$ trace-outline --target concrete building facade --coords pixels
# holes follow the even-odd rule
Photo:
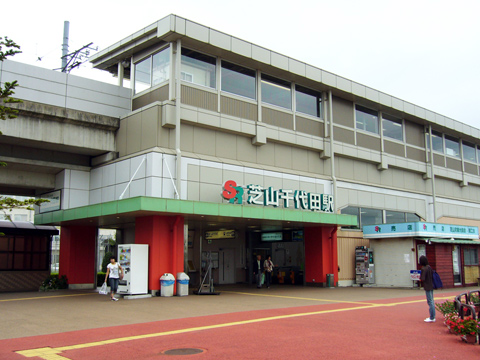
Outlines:
[[[71,278],[71,284],[88,287],[94,283],[95,229],[99,227],[118,229],[117,242],[150,244],[149,291],[158,291],[160,275],[188,270],[198,284],[207,256],[214,256],[214,282],[221,283],[252,282],[252,263],[255,255],[270,256],[280,266],[274,277],[280,283],[326,285],[326,274],[334,274],[335,284],[352,285],[355,277],[354,246],[369,244],[360,231],[363,225],[420,221],[455,223],[477,226],[480,215],[480,130],[308,64],[177,16],[170,15],[94,55],[90,60],[95,68],[108,71],[118,78],[119,87],[102,85],[70,76],[68,82],[85,84],[79,94],[86,102],[68,101],[69,92],[60,96],[66,102],[51,105],[67,112],[63,118],[81,125],[81,136],[61,139],[59,150],[82,153],[81,162],[51,171],[42,187],[24,185],[38,194],[56,191],[60,198],[58,208],[35,215],[35,223],[61,225],[60,271]],[[26,100],[35,108],[48,102],[40,97]],[[92,139],[88,131],[105,132],[98,140]],[[52,82],[59,73],[44,74],[44,81]],[[83,112],[92,113],[92,117],[77,119]],[[130,80],[130,89],[121,87],[126,79]],[[26,66],[24,72],[37,70]]]

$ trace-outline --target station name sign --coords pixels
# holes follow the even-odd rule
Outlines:
[[[264,187],[257,185],[250,184],[245,187],[238,186],[236,182],[232,180],[227,180],[224,185],[222,196],[231,203],[243,204],[245,192],[247,196],[246,204],[279,207],[282,203],[284,208],[290,208],[291,204],[296,209],[300,209],[333,213],[334,210],[333,195],[312,193],[301,190],[281,189],[276,190],[272,187]]]

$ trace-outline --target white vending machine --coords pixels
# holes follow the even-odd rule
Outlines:
[[[118,260],[121,266],[124,270],[124,277],[119,282],[118,292],[122,294],[148,294],[148,251],[149,253],[148,245],[142,244],[120,244],[118,247]]]

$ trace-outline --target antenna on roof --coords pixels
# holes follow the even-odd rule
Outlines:
[[[92,48],[93,42],[88,43],[90,44],[85,45],[79,49],[72,52],[68,54],[69,30],[69,21],[64,21],[64,32],[62,48],[62,67],[54,70],[60,70],[65,73],[70,73],[74,68],[78,67],[82,64],[87,61],[90,54],[90,50],[98,51],[98,47]]]

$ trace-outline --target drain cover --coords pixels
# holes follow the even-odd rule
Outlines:
[[[182,348],[178,349],[173,349],[167,350],[162,353],[165,355],[190,355],[203,353],[204,351],[203,349],[191,348]]]

